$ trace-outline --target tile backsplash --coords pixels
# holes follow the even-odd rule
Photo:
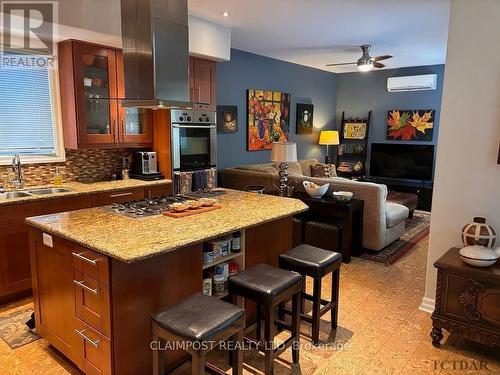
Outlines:
[[[81,180],[92,181],[107,180],[111,179],[112,174],[119,174],[123,165],[123,158],[129,156],[130,152],[126,150],[66,150],[66,161],[61,163],[26,164],[22,166],[23,174],[26,186],[45,185],[53,183],[55,168],[58,166],[65,182]],[[0,185],[9,186],[8,181],[14,176],[11,165],[0,166]]]

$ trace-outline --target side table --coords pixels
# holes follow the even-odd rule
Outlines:
[[[351,255],[354,249],[361,249],[362,245],[363,222],[364,208],[364,200],[352,199],[348,202],[344,203],[336,201],[333,197],[325,195],[321,198],[312,198],[305,193],[297,193],[292,197],[302,200],[309,208],[308,214],[316,220],[337,218],[341,220],[342,226],[341,244],[342,252],[342,261],[348,264],[351,260]]]
[[[438,348],[443,337],[442,328],[450,332],[487,345],[500,347],[500,263],[484,268],[470,266],[464,263],[459,257],[458,248],[452,248],[433,264],[438,269],[435,308],[432,315],[433,327],[431,332],[432,344]]]

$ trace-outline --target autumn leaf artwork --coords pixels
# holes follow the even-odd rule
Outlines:
[[[388,112],[387,129],[386,138],[391,140],[414,141],[432,141],[434,125],[434,110],[394,110]]]

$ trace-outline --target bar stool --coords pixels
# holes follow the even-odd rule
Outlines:
[[[198,293],[184,299],[177,303],[152,315],[152,326],[153,342],[158,342],[158,349],[153,351],[153,374],[164,375],[164,354],[161,348],[165,348],[166,342],[173,342],[192,356],[192,375],[205,375],[205,366],[212,372],[225,373],[215,367],[205,362],[205,355],[213,348],[208,343],[217,345],[231,337],[234,343],[231,355],[232,373],[236,375],[242,375],[243,353],[242,349],[243,341],[243,330],[245,326],[245,309],[200,293]]]
[[[291,345],[293,363],[299,363],[300,314],[299,307],[303,276],[297,273],[288,271],[265,264],[260,264],[249,269],[240,272],[229,278],[229,292],[232,297],[233,303],[237,304],[238,296],[254,301],[257,305],[257,323],[248,326],[245,332],[249,332],[257,327],[257,340],[260,340],[260,328],[261,314],[264,314],[264,346],[259,342],[259,349],[265,353],[265,374],[270,375],[274,373],[274,360]],[[290,326],[281,321],[279,326],[284,326],[291,334],[285,342],[275,349],[273,343],[275,332],[276,317],[275,315],[276,307],[279,303],[292,299],[292,321]]]
[[[342,255],[338,253],[318,248],[310,245],[302,244],[279,256],[279,266],[284,269],[297,272],[304,276],[304,281],[301,302],[301,318],[308,323],[312,324],[312,341],[313,345],[317,345],[319,341],[319,333],[320,317],[331,310],[331,328],[335,330],[337,326],[338,314],[339,280]],[[332,300],[328,301],[321,298],[321,288],[322,278],[332,272],[332,283],[331,288]],[[314,278],[313,295],[307,294],[305,290],[305,275]],[[313,302],[312,318],[304,313],[304,303],[306,299]],[[284,313],[289,313],[291,312],[280,305],[280,316]]]

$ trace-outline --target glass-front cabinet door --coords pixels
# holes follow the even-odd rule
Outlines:
[[[120,141],[125,144],[144,143],[148,143],[152,142],[152,110],[140,108],[122,108],[120,110],[120,130],[121,134]]]
[[[115,50],[84,44],[75,44],[75,87],[76,85],[79,124],[79,134],[80,142],[90,145],[97,144],[101,146],[116,147],[117,137],[117,114],[118,108],[116,74],[116,61]]]

